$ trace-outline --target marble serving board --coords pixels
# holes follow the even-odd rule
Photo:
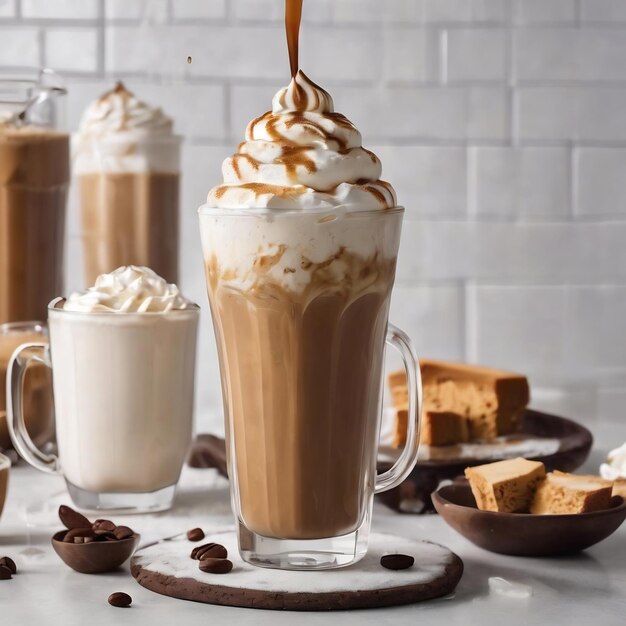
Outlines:
[[[190,552],[195,545],[185,538],[169,541],[162,541],[139,549],[131,560],[131,572],[139,584],[158,593],[180,599],[213,604],[266,609],[293,610],[334,610],[391,606],[424,601],[451,594],[462,576],[463,566],[461,559],[447,548],[438,544],[386,534],[374,533],[370,536],[370,545],[367,555],[355,565],[339,569],[322,571],[286,571],[256,567],[243,562],[238,553],[235,531],[230,529],[208,535],[203,542],[215,542],[224,545],[234,566],[229,574],[213,574],[200,571],[196,560],[191,559]],[[415,559],[414,567],[399,571],[385,569],[380,564],[380,557],[392,553],[411,554]]]

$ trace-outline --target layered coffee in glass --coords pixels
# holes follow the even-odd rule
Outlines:
[[[172,120],[160,109],[140,100],[120,82],[114,88],[98,98],[84,111],[79,130],[73,138],[73,165],[78,188],[83,246],[85,282],[92,285],[98,276],[127,265],[147,266],[171,283],[178,283],[179,223],[180,137],[174,133]]]
[[[200,208],[200,226],[210,303],[218,349],[224,403],[229,478],[242,558],[256,565],[290,569],[322,569],[346,566],[360,559],[366,552],[374,494],[399,484],[416,461],[420,397],[417,361],[408,337],[387,322],[404,210],[398,206],[392,186],[380,179],[381,165],[377,157],[361,146],[361,134],[343,115],[334,112],[332,97],[299,71],[288,86],[275,96],[272,110],[248,124],[245,140],[223,166],[224,183],[209,191],[207,204]],[[408,374],[410,423],[407,445],[397,464],[388,473],[376,476],[385,341],[400,350]]]
[[[0,323],[46,319],[46,305],[63,287],[63,263],[66,202],[70,176],[69,151],[69,135],[62,130],[62,115],[63,97],[66,92],[58,75],[49,70],[25,70],[11,72],[0,72]]]

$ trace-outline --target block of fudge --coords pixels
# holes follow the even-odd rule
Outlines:
[[[408,407],[406,405],[395,408],[395,416],[392,446],[395,448],[400,448],[405,447],[408,429]],[[420,434],[420,444],[425,443]]]
[[[457,413],[442,411],[425,411],[422,417],[421,441],[426,444],[436,446],[441,446],[452,445],[469,441],[468,420]]]
[[[509,513],[528,512],[534,496],[537,486],[545,478],[545,468],[542,462],[527,460],[520,457],[517,458],[466,468],[465,474],[469,481],[478,508],[482,510]]]
[[[424,393],[424,412],[447,413],[455,413],[467,419],[469,439],[492,439],[497,436],[514,433],[519,429],[524,411],[529,401],[530,394],[527,378],[522,375],[484,367],[465,364],[425,359],[420,362]],[[406,380],[404,372],[398,371],[389,375],[388,381],[391,389],[394,406],[398,407],[406,392]]]
[[[423,411],[421,421],[420,444],[435,446],[442,446],[453,445],[468,441],[468,428],[466,418],[455,413],[445,412]],[[408,415],[407,405],[396,409],[396,415],[393,442],[393,446],[397,448],[404,447],[406,442]]]
[[[614,496],[621,496],[626,502],[626,479],[618,479],[613,483],[613,487],[612,494]]]
[[[575,514],[602,510],[609,507],[614,483],[595,476],[580,476],[556,471],[548,474],[538,486],[531,505],[531,513],[538,514]]]

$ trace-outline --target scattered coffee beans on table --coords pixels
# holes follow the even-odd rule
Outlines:
[[[401,554],[389,554],[381,557],[380,562],[384,568],[392,570],[402,570],[410,568],[414,565],[414,557],[409,555]]]
[[[187,537],[189,541],[197,542],[205,538],[205,532],[200,528],[194,528],[187,531]]]
[[[217,574],[225,574],[230,572],[233,568],[233,564],[229,559],[215,558],[205,558],[199,561],[199,568],[202,572]]]
[[[116,592],[111,594],[108,598],[108,603],[112,606],[120,608],[129,607],[132,602],[131,596],[123,592]]]
[[[225,547],[220,544],[214,543],[208,543],[195,547],[192,551],[190,555],[192,559],[199,560],[203,558],[227,558],[228,553]]]
[[[3,566],[8,568],[14,576],[17,572],[17,568],[15,562],[11,558],[7,556],[4,556],[0,558],[0,566]]]

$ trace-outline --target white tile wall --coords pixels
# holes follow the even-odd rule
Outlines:
[[[446,23],[469,22],[501,22],[507,17],[508,0],[421,0],[422,8],[422,18],[427,22],[442,22]]]
[[[470,28],[472,29],[455,29],[444,32],[444,52],[445,56],[444,77],[448,82],[461,81],[501,81],[505,79],[507,74],[507,45],[508,31],[501,29]]]
[[[35,66],[39,64],[40,60],[39,31],[37,28],[8,25],[0,25],[0,66]]]
[[[362,131],[365,143],[382,157],[384,177],[393,182],[407,210],[391,317],[414,337],[419,353],[446,358],[464,358],[529,372],[539,406],[568,406],[579,419],[594,413],[620,418],[626,392],[626,72],[626,0],[306,0],[302,30],[302,64],[306,72],[329,88],[337,105]],[[161,106],[175,118],[178,131],[185,136],[181,209],[182,287],[194,300],[206,304],[195,210],[220,177],[220,163],[242,138],[247,121],[268,109],[274,92],[286,81],[288,69],[282,22],[284,0],[0,0],[0,67],[49,63],[68,77],[68,125],[74,130],[86,105],[121,77],[142,97]],[[214,341],[205,306],[200,341],[198,400],[200,428],[219,428],[221,406]],[[68,288],[82,287],[80,232],[72,199],[68,229]]]
[[[224,18],[227,13],[227,0],[178,0],[171,3],[173,16],[175,19],[186,20],[209,19],[217,19]]]
[[[421,146],[373,145],[369,146],[381,159],[383,166],[383,178],[392,179],[399,199],[403,202],[407,212],[407,217],[416,217],[431,216],[436,218],[447,217],[460,217],[466,215],[467,191],[467,151],[462,147]]]
[[[476,147],[469,150],[470,170],[470,185],[469,202],[471,214],[498,217],[526,217],[541,216],[552,217],[567,216],[571,210],[571,187],[570,174],[571,154],[569,149],[556,147],[529,147],[519,148],[497,147]]]
[[[24,18],[39,18],[68,20],[83,19],[96,19],[99,15],[99,0],[21,0],[21,13]]]
[[[574,211],[581,216],[617,216],[626,214],[626,187],[625,183],[626,169],[626,150],[618,148],[579,148],[575,154],[575,168],[574,172],[575,190],[575,198]]]
[[[98,29],[92,28],[50,28],[46,29],[44,34],[45,48],[45,64],[61,72],[81,72],[94,74],[98,70],[99,46]],[[73,42],[71,47],[67,45],[67,41]]]
[[[585,22],[604,22],[609,23],[620,22],[626,22],[626,4],[621,0],[579,0],[581,9],[581,20]]]
[[[515,106],[516,110],[514,136],[517,140],[540,143],[559,141],[573,141],[581,143],[596,143],[613,144],[626,142],[626,88],[618,84],[614,86],[591,86],[585,83],[568,86],[522,86],[515,90]]]
[[[153,21],[160,22],[166,20],[168,13],[168,0],[105,0],[105,15],[107,19],[143,21],[148,23]],[[175,4],[180,4],[180,0]]]
[[[602,28],[577,29],[568,27],[559,29],[545,28],[519,29],[514,36],[514,75],[520,81],[580,80],[585,81],[618,81],[626,79],[626,30],[619,28],[610,29]]]
[[[513,0],[513,17],[516,23],[527,24],[564,23],[574,22],[576,19],[576,0]]]
[[[15,15],[15,11],[16,7],[15,0],[0,0],[0,18],[12,17]]]

